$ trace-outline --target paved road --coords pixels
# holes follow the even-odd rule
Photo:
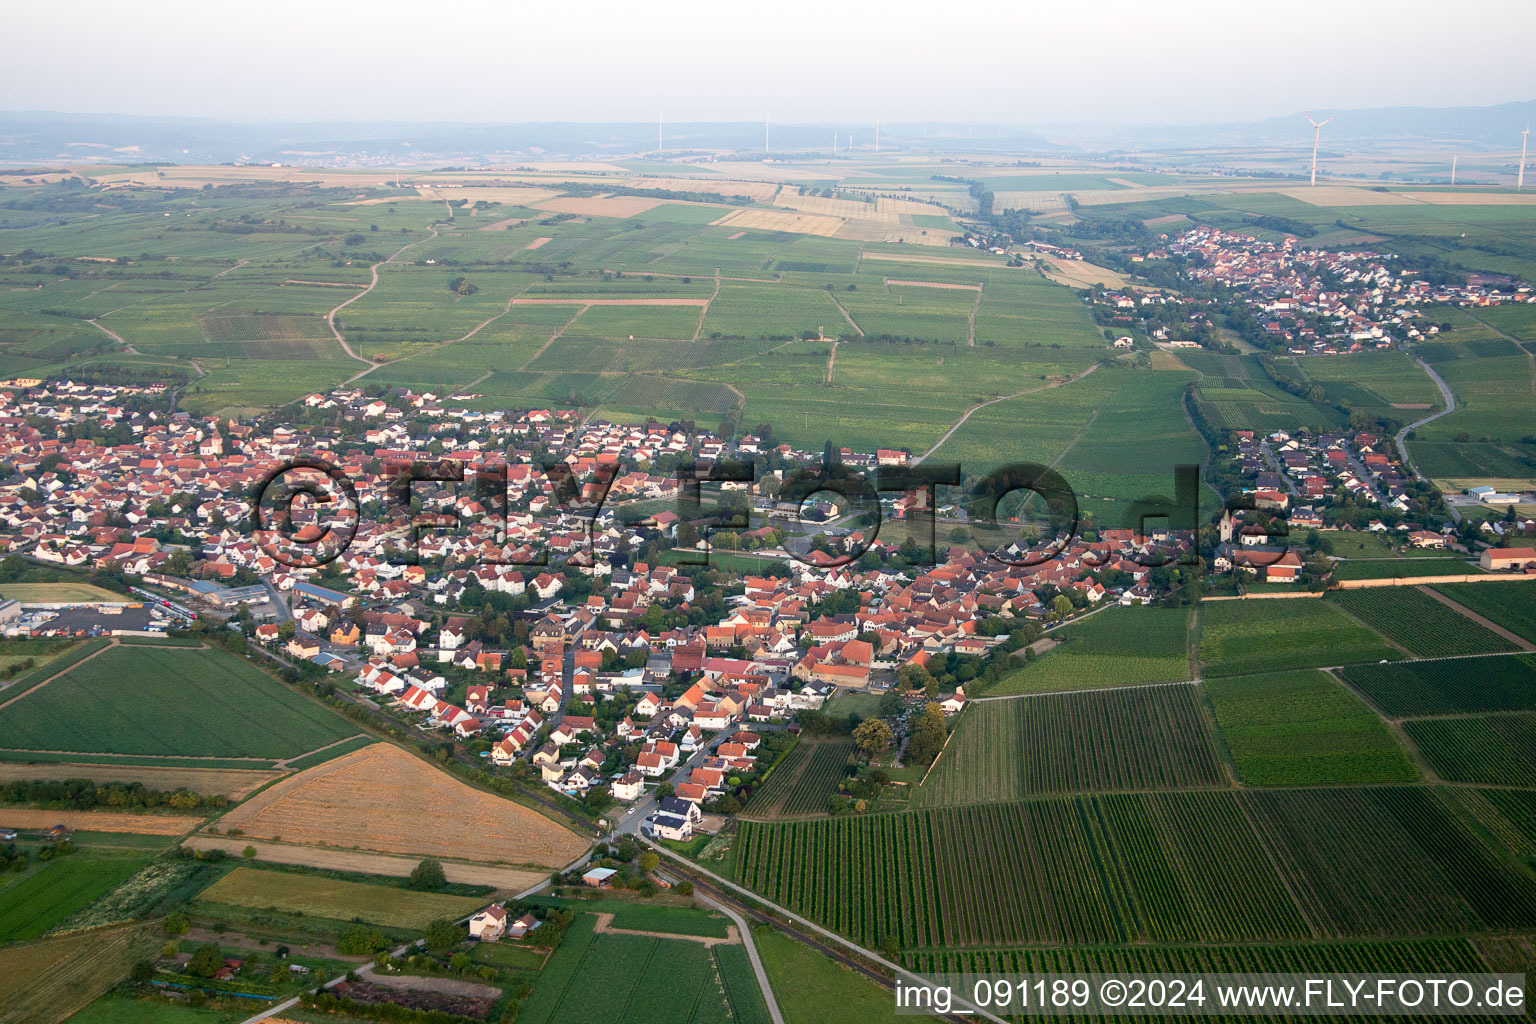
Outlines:
[[[754,942],[748,922],[734,908],[695,889],[695,898],[706,905],[726,915],[736,926],[748,956],[771,1018],[774,1024],[785,1024],[765,969]]]
[[[653,788],[648,794],[634,804],[614,826],[613,834],[639,835],[641,823],[656,810],[657,804]],[[680,763],[673,773],[674,777],[682,775],[724,743],[729,741],[739,729],[739,725],[733,722],[713,739],[703,744],[688,758]]]
[[[810,921],[718,875],[658,844],[641,839],[662,857],[686,868],[685,873],[695,877],[696,893],[710,890],[728,898],[744,897],[751,901],[742,903],[750,912],[771,924],[777,923],[752,910],[752,902],[768,908],[783,919],[794,923],[801,933],[796,940],[806,942],[826,955],[886,986],[890,985],[890,980],[872,971],[859,961],[838,953],[838,947],[852,951],[859,958],[877,964],[891,972],[893,977],[921,980],[921,976]],[[972,1006],[956,993],[955,1003],[958,1008],[948,1019],[963,1023],[968,1017],[979,1016],[998,1024],[1006,1024],[1002,1019],[983,1009]],[[697,881],[698,876],[708,879],[707,884]]]
[[[1419,480],[1428,483],[1429,479],[1421,472],[1409,456],[1405,443],[1407,434],[1421,426],[1448,415],[1456,409],[1456,401],[1450,388],[1431,366],[1414,353],[1413,358],[1430,377],[1439,389],[1445,402],[1444,409],[1407,425],[1400,430],[1394,440],[1400,458],[1404,465],[1408,466]],[[1462,518],[1458,509],[1447,500],[1446,505],[1453,519],[1459,522]]]
[[[1290,494],[1297,496],[1298,492],[1285,464],[1281,463],[1267,440],[1261,440],[1260,445],[1261,453],[1269,469],[1281,477],[1284,485]]]
[[[405,251],[415,245],[438,237],[438,232],[435,226],[429,226],[430,238],[414,240],[401,247],[385,259],[373,264],[370,268],[371,282],[364,288],[348,298],[332,309],[326,315],[326,322],[340,346],[348,357],[368,365],[370,371],[375,367],[372,360],[359,355],[353,350],[337,327],[335,321],[336,316],[340,311],[363,297],[373,290],[379,282],[379,267],[392,262]],[[351,378],[348,382],[362,375],[361,373]]]

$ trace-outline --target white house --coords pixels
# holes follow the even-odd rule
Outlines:
[[[617,801],[632,802],[639,798],[643,790],[643,776],[637,771],[631,771],[613,780],[611,787],[611,794]]]
[[[501,904],[492,904],[469,919],[469,933],[471,937],[481,941],[497,941],[505,934],[507,921],[507,912]]]

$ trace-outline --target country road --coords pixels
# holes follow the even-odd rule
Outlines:
[[[913,460],[911,464],[917,466],[944,444],[975,412],[994,404],[1079,381],[1085,378],[1096,370],[1100,364],[1096,363],[1081,373],[1067,378],[1018,393],[1002,396],[983,402],[971,408],[927,451]]]
[[[355,360],[366,363],[371,369],[374,365],[373,361],[359,355],[352,349],[335,324],[335,317],[344,308],[371,292],[379,282],[379,267],[392,262],[402,253],[415,245],[438,237],[438,232],[435,226],[429,226],[430,236],[426,239],[420,239],[407,243],[385,259],[373,264],[370,268],[371,280],[367,287],[353,295],[326,313],[326,321],[334,336],[346,354]]]
[[[1406,448],[1405,439],[1408,434],[1419,427],[1448,415],[1456,409],[1456,401],[1450,388],[1432,367],[1414,353],[1413,358],[1434,382],[1440,391],[1445,403],[1445,409],[1408,424],[1399,431],[1394,440],[1400,459],[1404,465],[1408,466],[1419,480],[1428,483],[1429,479],[1421,472],[1410,457]],[[1451,502],[1446,502],[1446,507],[1453,519],[1459,522],[1462,518],[1459,511]]]

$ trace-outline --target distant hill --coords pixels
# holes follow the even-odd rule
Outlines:
[[[1323,131],[1326,143],[1372,149],[1400,148],[1406,146],[1474,150],[1518,148],[1520,130],[1528,124],[1536,124],[1536,100],[1493,105],[1441,108],[1419,107],[1393,107],[1354,109],[1322,108],[1257,121],[1175,126],[1067,126],[1053,135],[1071,138],[1085,145],[1197,148],[1265,146],[1310,147],[1312,132],[1306,120],[1307,115],[1318,121],[1335,118]]]
[[[519,123],[395,122],[241,123],[206,119],[0,111],[0,164],[21,165],[67,162],[132,162],[221,163],[241,161],[334,165],[355,164],[419,166],[470,165],[542,159],[611,159],[654,151],[657,126],[646,123]],[[1194,149],[1248,147],[1306,147],[1311,138],[1303,113],[1251,122],[1161,126],[1077,124],[1034,127],[978,125],[950,122],[892,124],[882,127],[882,148],[924,151],[1033,155],[1066,155],[1115,149]],[[1536,100],[1488,106],[1447,108],[1397,107],[1352,110],[1322,109],[1307,112],[1316,118],[1335,117],[1325,132],[1327,142],[1365,149],[1432,146],[1466,150],[1507,149],[1517,146],[1519,129],[1536,118]],[[765,151],[762,123],[677,122],[663,125],[667,151],[736,152],[759,156]],[[829,151],[835,132],[845,148],[849,141],[847,124],[788,124],[771,126],[768,142],[773,152]],[[856,141],[866,153],[875,132],[872,125],[855,127]]]

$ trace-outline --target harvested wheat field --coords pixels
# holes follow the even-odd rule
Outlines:
[[[533,810],[469,786],[390,743],[377,743],[282,780],[222,817],[220,824],[225,830],[235,826],[251,837],[348,850],[353,849],[403,855],[448,857],[485,863],[564,867],[587,847],[585,840]]]
[[[893,211],[881,212],[877,203],[864,201],[797,194],[786,190],[778,195],[774,201],[776,206],[815,215],[881,221],[894,224],[899,222],[897,213]]]
[[[537,249],[554,240],[552,237],[541,236],[530,241],[525,247],[526,250],[532,250]]]
[[[461,199],[471,203],[484,201],[509,206],[529,206],[540,200],[548,199],[558,195],[555,189],[521,186],[502,186],[479,184],[451,185],[441,184],[416,186],[419,195],[423,198],[439,201]]]
[[[662,199],[634,196],[603,195],[590,197],[567,196],[538,201],[529,204],[540,210],[583,216],[597,216],[613,218],[626,218],[644,213],[663,203]]]
[[[894,225],[874,221],[850,219],[838,230],[835,237],[847,240],[870,242],[931,246],[948,248],[954,233],[953,228],[924,228],[916,226]]]
[[[1000,261],[982,258],[956,258],[892,253],[866,252],[861,256],[861,260],[868,260],[925,264],[951,265],[971,268],[984,267],[999,267],[1003,265]]]
[[[1368,188],[1338,185],[1320,185],[1315,187],[1275,190],[1279,194],[1317,206],[1332,207],[1344,207],[1394,205],[1420,205],[1419,201],[1402,193],[1378,192]]]
[[[780,231],[828,237],[834,235],[844,223],[840,218],[797,213],[786,210],[754,209],[736,210],[713,222],[713,226]]]
[[[0,783],[19,780],[46,780],[89,779],[98,783],[124,783],[141,782],[148,788],[163,791],[172,791],[184,788],[205,796],[220,795],[239,800],[266,783],[282,776],[284,772],[267,770],[149,766],[55,762],[35,764],[0,762]]]
[[[99,811],[47,810],[16,808],[0,808],[0,827],[31,830],[49,828],[57,824],[80,830],[171,836],[182,835],[203,822],[202,816],[136,814]]]
[[[882,196],[877,198],[877,209],[883,213],[903,215],[948,216],[948,211],[936,204],[909,199],[899,198],[891,198]]]
[[[1038,255],[1033,258],[1041,264],[1047,277],[1054,281],[1076,288],[1085,288],[1096,283],[1113,288],[1127,288],[1127,281],[1114,271],[1083,261],[1061,259],[1049,256]]]
[[[888,286],[897,286],[931,288],[945,290],[963,290],[977,292],[982,290],[981,286],[972,284],[965,284],[925,281],[905,280],[887,278],[883,282]]]

